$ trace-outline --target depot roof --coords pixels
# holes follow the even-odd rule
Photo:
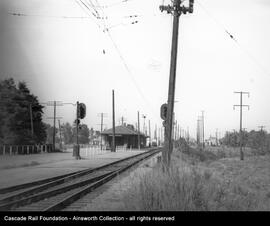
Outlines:
[[[119,125],[121,126],[116,126],[115,129],[115,134],[118,135],[138,135],[138,131],[133,130],[133,129],[123,125]],[[112,135],[113,133],[113,129],[111,128],[109,129],[101,132],[103,133],[100,134],[105,135]],[[140,133],[141,136],[146,136],[142,133]]]

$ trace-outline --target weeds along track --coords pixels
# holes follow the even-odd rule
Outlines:
[[[97,168],[79,171],[72,173],[33,182],[10,187],[6,188],[0,189],[0,211],[58,211],[63,209],[74,202],[113,178],[132,166],[156,154],[162,150],[159,148],[155,148],[140,154],[123,159],[117,161]]]

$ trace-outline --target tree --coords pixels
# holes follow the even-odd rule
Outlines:
[[[78,138],[79,144],[89,144],[90,138],[89,140],[90,132],[90,131],[87,125],[85,124],[81,124],[78,133]],[[77,135],[76,130],[76,126],[74,126],[72,132],[73,130],[73,142],[76,143]]]
[[[54,144],[53,143],[54,130],[53,126],[52,126],[49,124],[45,124],[47,137],[46,142],[46,143],[50,144]],[[59,129],[55,128],[55,141],[56,143],[60,143],[60,138],[57,136],[58,130]]]
[[[8,79],[0,81],[0,102],[1,106],[0,111],[0,121],[1,125],[0,130],[0,139],[1,143],[8,144],[28,144],[41,143],[45,142],[46,138],[46,129],[44,124],[42,121],[43,107],[39,103],[37,97],[30,93],[30,91],[24,82],[19,82],[17,87],[12,77],[11,79]],[[34,134],[32,134],[31,127],[31,122],[30,107],[32,110],[32,114],[33,126]]]
[[[73,138],[72,126],[67,122],[67,124],[66,122],[63,126],[62,124],[62,132],[65,145],[66,144],[72,144]]]

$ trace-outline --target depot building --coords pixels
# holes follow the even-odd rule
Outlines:
[[[146,147],[146,142],[147,136],[144,134],[134,129],[134,126],[129,124],[128,125],[124,124],[123,125],[117,126],[115,128],[115,145],[116,147],[120,146],[128,148],[138,148],[138,140],[140,136],[141,149],[142,148]],[[106,149],[110,149],[112,147],[113,129],[111,128],[107,130],[104,130],[101,134],[103,140],[106,146]]]

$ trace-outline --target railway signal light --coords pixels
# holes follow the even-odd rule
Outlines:
[[[86,105],[83,103],[79,103],[77,110],[78,112],[78,118],[82,119],[85,118],[86,114]]]
[[[167,118],[167,112],[168,106],[166,103],[162,105],[160,111],[160,115],[163,120],[166,120]]]

